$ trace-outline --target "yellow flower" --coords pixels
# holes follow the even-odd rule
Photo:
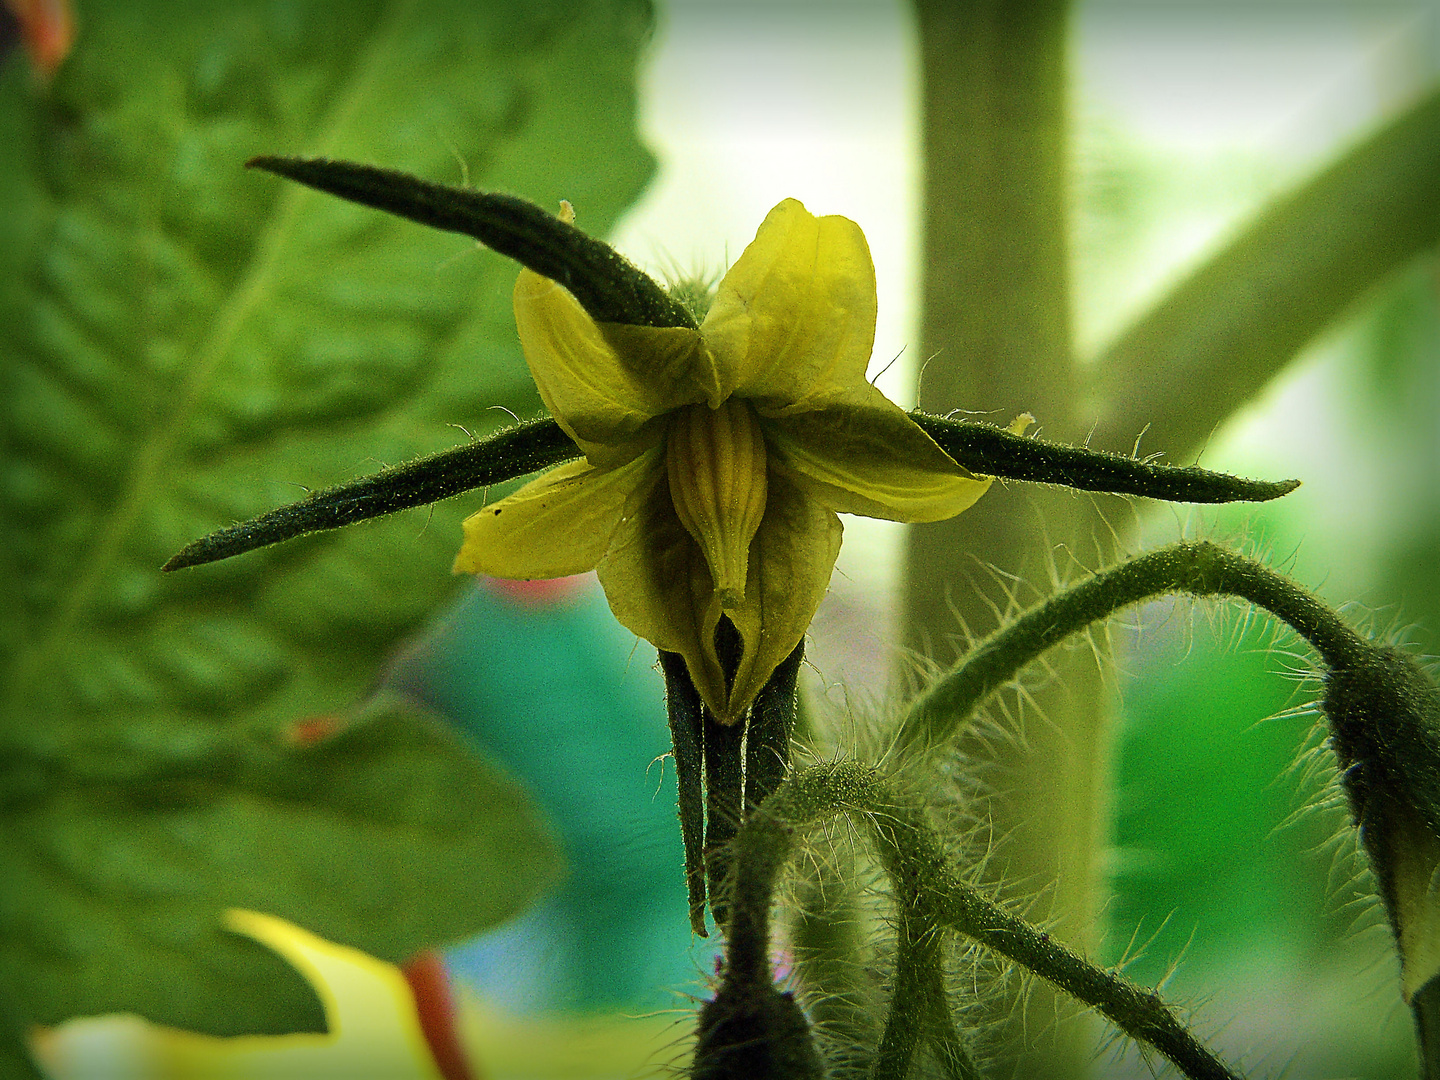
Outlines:
[[[522,579],[567,576],[596,568],[616,619],[659,649],[681,654],[705,705],[723,722],[736,723],[779,663],[798,645],[826,590],[842,539],[837,511],[906,522],[942,520],[969,507],[990,484],[957,464],[899,408],[865,380],[877,314],[874,272],[865,238],[856,223],[839,216],[815,217],[794,199],[775,206],[723,281],[699,330],[595,323],[559,284],[526,270],[519,275],[513,301],[524,353],[548,411],[584,452],[584,457],[554,469],[468,519],[455,570]]]

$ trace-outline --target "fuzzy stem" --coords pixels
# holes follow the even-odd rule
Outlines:
[[[1236,1080],[1236,1076],[1195,1039],[1154,992],[1143,990],[1117,974],[1100,969],[960,881],[945,859],[942,842],[919,808],[895,793],[878,770],[852,762],[814,767],[792,775],[746,823],[737,836],[732,932],[742,932],[750,950],[763,950],[768,934],[768,913],[776,879],[793,852],[797,832],[843,812],[868,824],[892,884],[904,923],[921,931],[913,941],[933,941],[928,926],[945,926],[968,935],[1093,1006],[1133,1038],[1150,1044],[1194,1080]],[[924,992],[927,975],[908,965],[896,978],[912,980],[916,991]],[[902,1069],[889,1075],[902,1076],[915,1047],[912,1043],[902,1063],[897,1049],[892,1058]],[[909,1018],[892,1018],[897,1048]],[[941,1046],[942,1061],[959,1040]],[[927,960],[911,949],[908,960]]]
[[[895,748],[902,753],[924,752],[947,744],[960,734],[973,711],[991,693],[1015,677],[1020,669],[1052,646],[1117,610],[1156,596],[1177,592],[1200,597],[1231,595],[1245,598],[1284,620],[1314,646],[1330,667],[1355,665],[1368,655],[1369,645],[1333,611],[1297,585],[1260,564],[1208,542],[1184,542],[1135,558],[1102,572],[1038,605],[1007,627],[988,638],[913,703],[896,731]]]
[[[896,959],[895,986],[886,1023],[871,1080],[906,1080],[912,1060],[922,1043],[928,1040],[948,1080],[981,1080],[981,1075],[955,1023],[953,1009],[944,986],[943,954],[938,925],[931,919],[917,914],[918,898],[912,898],[901,905],[906,913],[901,926],[901,940]]]
[[[935,950],[915,941],[906,926],[902,926],[900,944],[896,954],[893,992],[884,1031],[877,1052],[876,1062],[871,1074],[871,1080],[904,1080],[909,1075],[912,1062],[925,1039],[925,1021],[929,1012],[927,996],[930,981],[926,977],[939,960]]]

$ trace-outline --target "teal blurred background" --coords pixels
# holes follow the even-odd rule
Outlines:
[[[450,970],[495,1004],[514,1011],[646,1011],[680,1006],[685,992],[698,993],[713,950],[692,942],[682,875],[683,859],[675,807],[675,785],[663,699],[664,689],[651,648],[616,624],[592,575],[557,582],[515,583],[483,579],[466,594],[432,636],[399,659],[390,681],[455,721],[476,746],[501,759],[537,796],[563,840],[568,873],[560,886],[515,921],[447,955]]]

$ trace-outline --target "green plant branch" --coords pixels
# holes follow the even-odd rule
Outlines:
[[[895,984],[886,1024],[871,1076],[872,1080],[904,1080],[922,1043],[928,1041],[948,1080],[981,1080],[981,1075],[955,1022],[955,1014],[945,987],[940,929],[931,919],[904,918],[896,959]],[[913,898],[902,906],[909,913],[916,905]]]
[[[908,754],[946,745],[962,731],[976,706],[1042,653],[1092,623],[1130,605],[1163,594],[1179,592],[1201,597],[1230,594],[1252,601],[1288,623],[1316,648],[1329,667],[1353,666],[1372,648],[1335,613],[1300,587],[1258,563],[1208,542],[1185,542],[1134,558],[1104,571],[1038,605],[1010,625],[985,640],[913,703],[898,727],[894,742],[897,753]]]
[[[1207,542],[1185,542],[1131,559],[1045,601],[983,643],[917,700],[902,719],[891,751],[898,761],[947,744],[961,734],[976,706],[1045,650],[1124,607],[1167,593],[1244,598],[1287,623],[1318,652],[1326,670],[1320,707],[1328,722],[1344,789],[1396,941],[1402,967],[1402,991],[1411,1006],[1426,1077],[1434,1077],[1440,1014],[1432,984],[1440,977],[1440,958],[1433,943],[1439,919],[1432,882],[1440,869],[1440,692],[1409,655],[1395,647],[1370,643],[1309,592],[1260,563]],[[979,927],[973,935],[1037,971],[1033,960],[1053,943],[1036,943],[1022,926],[991,923],[986,903],[952,882],[944,890],[945,917],[957,928]],[[1052,947],[1063,961],[1052,981],[1085,1000],[1094,989],[1080,985],[1091,976]],[[1169,1023],[1132,995],[1127,1000],[1138,1024]]]
[[[1236,1080],[1236,1076],[1195,1039],[1154,992],[1138,988],[1122,977],[1095,966],[959,880],[949,866],[938,834],[925,820],[923,811],[896,793],[880,771],[854,762],[818,766],[793,774],[742,827],[736,837],[731,948],[740,950],[747,971],[754,972],[768,945],[769,907],[778,874],[792,855],[798,833],[843,812],[868,823],[906,924],[919,928],[918,943],[934,941],[926,925],[945,926],[986,945],[1097,1009],[1133,1038],[1151,1045],[1194,1080]],[[906,1030],[914,1021],[893,1015],[886,1035],[895,1030],[892,1076],[901,1077],[914,1047]],[[914,980],[906,995],[918,997],[927,992],[925,981],[934,977],[911,971],[896,976]],[[959,1042],[958,1036],[941,1044],[942,1061]],[[933,1020],[927,1033],[934,1041]]]
[[[927,1018],[932,1050],[947,1080],[982,1080],[981,1071],[969,1051],[958,1027],[943,984],[943,970],[937,967],[927,972],[925,978],[930,985],[927,994]]]
[[[902,921],[899,944],[896,953],[893,991],[884,1030],[877,1051],[871,1080],[906,1080],[914,1058],[926,1040],[930,1006],[931,973],[939,963],[939,957],[932,943],[917,941],[908,921]]]
[[[1214,428],[1276,375],[1305,344],[1382,278],[1440,241],[1440,90],[1433,90],[1284,199],[1271,204],[1237,238],[1203,264],[1130,327],[1087,369],[1094,374],[1080,401],[1085,415],[1094,414],[1096,445],[1127,445],[1143,427],[1174,458],[1187,456],[1202,446]]]

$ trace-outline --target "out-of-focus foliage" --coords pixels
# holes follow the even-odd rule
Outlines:
[[[1078,359],[1071,282],[1069,205],[1069,4],[1028,4],[1020,16],[1004,4],[918,0],[925,127],[923,378],[918,403],[929,410],[980,409],[1004,417],[1029,408],[1050,437],[1126,451],[1144,434],[1143,452],[1163,452],[1173,461],[1191,461],[1210,434],[1290,364],[1294,356],[1390,276],[1434,249],[1440,230],[1434,195],[1440,182],[1440,94],[1433,87],[1381,122],[1316,174],[1265,205],[1201,263],[1134,315],[1097,354]],[[978,739],[967,748],[1002,777],[981,813],[997,841],[988,872],[1017,899],[1043,893],[1056,937],[1093,946],[1104,906],[1102,843],[1109,806],[1110,697],[1088,649],[1052,656],[1046,676],[1011,701],[1025,736],[1011,741]],[[968,580],[975,562],[993,569],[1002,607],[1016,592],[1011,584],[1080,577],[1136,541],[1133,515],[1110,504],[1028,491],[1023,502],[990,497],[956,520],[911,532],[904,606],[906,641],[945,662],[958,621],[976,631],[993,626],[995,600]],[[1043,986],[1026,998],[999,998],[986,1020],[1011,1024],[999,1071],[1022,1077],[1081,1076],[1089,1069],[1093,1041],[1083,1022],[1070,1024]],[[1080,255],[1094,257],[1103,237],[1081,236]],[[1056,1039],[1034,1040],[1029,1033],[1054,1028]]]
[[[1319,742],[1312,713],[1287,713],[1313,699],[1316,684],[1282,676],[1309,664],[1290,655],[1291,639],[1233,607],[1213,613],[1168,612],[1164,605],[1138,620],[1144,628],[1123,652],[1116,767],[1107,960],[1129,955],[1128,974],[1147,983],[1167,977],[1174,993],[1213,996],[1210,1015],[1246,1014],[1226,1035],[1232,1045],[1302,1045],[1292,1066],[1304,1074],[1413,1075],[1408,1016],[1392,1007],[1393,946],[1363,860],[1356,860],[1344,808],[1305,806],[1325,798],[1329,767],[1307,751]],[[1183,531],[1243,544],[1288,567],[1333,602],[1359,601],[1347,614],[1384,637],[1407,625],[1400,637],[1432,652],[1440,600],[1434,586],[1435,413],[1440,333],[1435,257],[1428,253],[1380,281],[1281,376],[1287,383],[1330,388],[1344,408],[1312,420],[1351,476],[1382,475],[1384,483],[1359,494],[1358,507],[1315,506],[1316,478],[1334,464],[1272,435],[1270,451],[1207,446],[1202,462],[1243,472],[1300,476],[1307,484],[1295,497],[1264,506],[1153,514],[1144,530],[1150,543],[1183,520]],[[1089,338],[1099,338],[1143,294],[1162,292],[1172,266],[1156,265],[1167,242],[1241,216],[1276,191],[1278,163],[1261,151],[1162,156],[1109,130],[1090,134],[1078,173],[1078,315]],[[1147,431],[1140,451],[1171,450]],[[1291,397],[1297,410],[1322,403]],[[1378,568],[1357,553],[1380,555]],[[1284,1005],[1260,1007],[1267,994]]]
[[[101,0],[80,5],[76,48],[47,85],[14,56],[0,75],[0,261],[0,560],[4,706],[0,714],[0,990],[5,1028],[119,1009],[214,1033],[316,1028],[320,1010],[305,984],[265,950],[221,930],[218,912],[235,903],[274,913],[389,960],[495,923],[553,877],[554,846],[523,795],[428,719],[394,705],[350,715],[395,639],[416,627],[455,586],[448,572],[468,505],[440,506],[197,571],[161,576],[157,567],[187,540],[295,497],[298,485],[323,485],[449,445],[506,417],[488,407],[536,408],[509,312],[514,266],[469,244],[244,171],[243,161],[262,151],[341,155],[554,202],[571,199],[587,229],[603,231],[646,181],[653,162],[634,137],[634,65],[651,17],[647,3],[228,3]],[[311,747],[296,746],[295,725],[332,716],[342,733]]]

